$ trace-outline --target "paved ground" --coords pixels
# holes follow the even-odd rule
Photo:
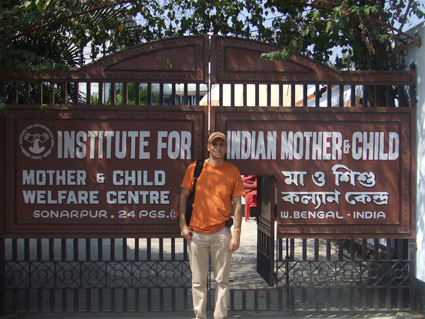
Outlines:
[[[254,288],[265,288],[269,286],[266,283],[257,272],[256,267],[256,259],[257,249],[256,245],[257,241],[257,227],[255,219],[251,218],[247,223],[243,219],[242,227],[240,248],[232,254],[232,265],[230,277],[231,279],[232,288],[245,288],[248,286]]]
[[[295,314],[280,312],[268,312],[264,311],[254,312],[233,312],[229,312],[228,318],[241,319],[251,319],[258,318],[275,319],[279,318],[290,319],[299,319],[303,318],[314,319],[349,319],[353,318],[358,319],[423,319],[424,315],[419,315],[404,313],[385,314],[383,313],[365,314],[359,313],[329,313],[325,314],[321,313],[306,313],[298,312]],[[0,316],[0,318],[9,319],[141,319],[186,319],[193,318],[193,311],[187,311],[185,312],[176,312],[172,313],[168,312],[133,313],[54,313],[32,314],[23,314]],[[213,318],[212,313],[208,313],[208,318]]]

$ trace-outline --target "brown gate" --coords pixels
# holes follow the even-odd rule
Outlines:
[[[275,184],[274,177],[266,176],[261,176],[259,180],[259,207],[257,221],[258,228],[257,233],[257,271],[266,282],[271,286],[273,286],[275,282],[275,269],[274,265],[275,259],[275,247],[274,243],[275,239],[275,212],[274,205],[275,199],[274,188]]]
[[[75,71],[40,74],[13,73],[2,68],[1,92],[8,100],[8,113],[2,117],[1,146],[3,175],[10,181],[16,179],[14,157],[16,136],[15,123],[33,118],[56,120],[89,118],[99,121],[122,119],[155,121],[162,118],[172,121],[183,119],[190,122],[192,133],[198,140],[192,144],[197,151],[194,157],[206,156],[199,147],[205,139],[209,111],[211,123],[209,129],[226,130],[224,117],[260,109],[304,106],[415,107],[415,71],[397,72],[339,72],[303,56],[296,56],[287,61],[267,63],[259,59],[259,53],[277,50],[273,46],[243,39],[214,36],[194,36],[159,41],[134,47],[126,52],[114,54]],[[177,225],[170,223],[153,227],[106,229],[111,236],[70,227],[55,232],[50,225],[42,227],[16,222],[13,209],[17,198],[4,179],[1,185],[0,201],[4,203],[1,223],[3,237],[1,244],[2,267],[0,308],[2,312],[33,311],[172,311],[190,309],[190,273],[185,242],[179,237]],[[231,310],[386,311],[415,309],[415,241],[395,238],[334,240],[330,239],[275,239],[275,177],[257,171],[260,179],[257,250],[257,270],[272,289],[247,289],[231,292]],[[41,115],[33,106],[48,105],[49,111]],[[205,106],[200,105],[205,92],[208,98]],[[249,169],[239,167],[242,174],[252,173]],[[208,59],[212,62],[210,79],[208,73]],[[247,307],[248,298],[254,307]],[[350,99],[342,98],[347,91]],[[325,102],[320,98],[326,94]]]

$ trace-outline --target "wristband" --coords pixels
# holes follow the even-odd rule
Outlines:
[[[241,229],[239,228],[235,228],[234,231],[241,232]]]

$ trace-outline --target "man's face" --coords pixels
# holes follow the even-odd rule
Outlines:
[[[227,146],[225,140],[224,140],[221,138],[216,138],[210,143],[208,143],[208,151],[210,152],[210,156],[211,156],[216,159],[220,159],[224,158],[224,156],[227,150]]]

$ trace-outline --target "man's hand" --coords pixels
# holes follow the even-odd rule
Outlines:
[[[240,244],[240,232],[236,231],[234,231],[234,232],[229,245],[229,251],[232,252],[236,251],[239,248]]]
[[[193,236],[193,233],[191,229],[186,225],[180,225],[181,231],[181,236],[187,240],[191,240]]]
[[[187,201],[190,195],[191,191],[184,188],[182,188],[181,193],[179,199],[179,223],[181,231],[181,236],[187,240],[191,240],[193,235],[193,233],[191,229],[187,226],[186,219],[186,213]]]
[[[229,251],[232,252],[236,251],[240,246],[241,227],[242,217],[242,215],[241,196],[237,196],[232,198],[232,202],[234,215],[234,231],[229,246]]]

